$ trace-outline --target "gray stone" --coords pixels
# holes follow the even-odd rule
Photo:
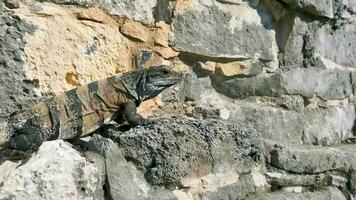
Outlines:
[[[258,97],[251,97],[253,98],[257,98],[257,102],[258,102],[262,103],[266,105],[270,105],[282,108],[289,110],[292,110],[300,112],[304,109],[304,105],[305,103],[303,97],[299,95],[283,95],[279,97],[270,97],[266,96]]]
[[[229,97],[234,98],[245,98],[251,96],[278,96],[282,95],[287,94],[286,88],[283,87],[282,82],[282,77],[278,74],[262,74],[253,77],[235,78],[225,81],[219,84],[217,88],[216,87],[217,91],[222,93]]]
[[[346,98],[350,96],[352,92],[351,85],[350,72],[345,70],[331,69],[323,69],[312,68],[308,69],[297,69],[286,71],[281,74],[283,82],[282,85],[286,90],[288,94],[299,94],[305,97],[312,97],[315,95],[323,99],[341,99]]]
[[[305,109],[303,115],[301,116],[303,119],[303,137],[302,139],[304,144],[329,145],[342,142],[353,136],[353,131],[354,121],[356,117],[354,105],[346,105],[348,106],[332,107],[325,109]]]
[[[350,13],[355,14],[356,14],[356,1],[352,0],[346,0],[347,4],[347,7]]]
[[[193,73],[191,74],[187,74],[184,80],[183,85],[181,92],[180,92],[183,97],[184,95],[184,100],[187,101],[195,101],[201,99],[201,96],[204,95],[204,91],[211,89],[211,81],[209,77],[203,77],[199,78]]]
[[[102,7],[108,11],[111,15],[123,16],[134,20],[147,23],[151,23],[155,22],[154,14],[153,13],[154,9],[156,6],[158,1],[156,0],[149,0],[145,1],[137,0],[109,0],[111,1],[103,0],[98,0],[98,1]]]
[[[100,199],[104,200],[104,193],[103,189],[104,179],[102,179],[103,170],[100,163],[95,163],[89,162],[83,157],[67,143],[57,139],[56,141],[44,142],[36,153],[32,155],[27,162],[12,164],[7,160],[0,168],[0,172],[3,172],[0,178],[0,199],[17,199],[21,200],[50,199]],[[10,169],[5,171],[3,168]]]
[[[16,110],[30,106],[39,98],[34,91],[36,84],[36,80],[30,80],[26,77],[24,69],[23,70],[24,62],[23,58],[25,43],[25,33],[32,33],[35,31],[35,27],[21,20],[19,17],[10,15],[8,12],[0,12],[0,94],[1,92],[0,101],[2,102],[0,106],[0,118],[8,115]]]
[[[314,30],[320,27],[319,21],[310,21],[310,19],[299,16],[286,10],[282,7],[284,10],[281,11],[280,21],[276,25],[276,39],[280,50],[279,59],[280,67],[288,69],[293,68],[303,67],[307,68],[314,67],[324,67],[324,65],[321,61],[315,54],[315,45]],[[275,10],[273,6],[271,11]]]
[[[20,1],[18,0],[4,0],[4,4],[9,8],[12,9],[19,8],[20,6]]]
[[[97,1],[95,0],[39,0],[37,1],[46,2],[44,1],[48,2],[52,2],[57,4],[74,5],[84,6],[86,7],[93,4],[93,3]]]
[[[176,186],[178,180],[187,176],[202,176],[210,173],[221,172],[227,169],[236,168],[239,172],[251,170],[251,167],[258,163],[263,166],[263,162],[261,142],[259,136],[254,129],[231,124],[222,121],[209,119],[202,121],[196,120],[189,118],[171,118],[166,117],[154,119],[154,123],[146,126],[139,126],[123,133],[114,128],[110,128],[101,134],[107,135],[117,141],[126,159],[135,163],[137,167],[145,173],[145,177],[148,182],[155,185]]]
[[[256,11],[247,5],[222,5],[211,0],[207,1],[205,0],[188,7],[184,6],[181,9],[178,3],[172,25],[172,29],[174,34],[173,47],[182,52],[187,52],[203,56],[211,57],[234,58],[258,58],[271,61],[275,59],[276,53],[273,49],[274,41],[273,34],[264,28],[260,21],[261,20]],[[241,20],[247,18],[250,20]]]
[[[296,173],[303,174],[308,173],[306,174],[319,173],[334,170],[348,171],[350,166],[348,160],[343,151],[340,150],[340,149],[328,147],[308,146],[304,145],[290,145],[279,143],[274,143],[271,141],[265,142],[266,148],[265,153],[270,155],[265,156],[270,159],[266,160],[273,166],[277,168]]]
[[[267,179],[272,188],[272,190],[275,190],[280,188],[298,186],[310,186],[316,188],[325,188],[329,183],[330,177],[324,174],[311,174],[313,175],[304,174],[306,175],[279,173],[266,173]]]
[[[350,169],[348,172],[348,182],[349,190],[351,194],[356,195],[356,150],[354,142],[353,144],[346,144],[338,146],[337,148],[344,152],[345,156],[347,157],[348,161],[350,164]]]
[[[350,190],[352,194],[356,194],[356,169],[352,169],[350,173],[350,179],[349,177],[350,186]]]
[[[279,96],[287,94],[292,95],[300,95],[306,97],[312,97],[315,95],[323,99],[343,99],[349,97],[352,93],[351,80],[349,71],[336,69],[301,68],[297,68],[274,74],[263,74],[249,78],[236,78],[222,82],[217,88],[218,91],[232,98],[245,98],[249,96]]]
[[[244,124],[250,124],[260,133],[263,138],[268,138],[278,140],[283,140],[287,141],[291,143],[295,143],[300,144],[301,142],[303,131],[303,120],[300,115],[294,111],[288,111],[280,109],[260,106],[252,105],[239,105],[238,107],[232,108],[228,108],[231,114],[228,121],[235,123]]]
[[[351,67],[356,67],[356,26],[355,22],[348,24],[348,23],[335,30],[329,25],[325,25],[317,30],[315,34],[315,51],[319,54],[328,59],[340,65]]]
[[[258,200],[309,200],[345,200],[347,199],[343,194],[341,191],[336,188],[330,187],[329,186],[326,190],[313,192],[298,193],[286,192],[278,192],[267,194],[261,198],[258,198]]]
[[[133,199],[131,200],[142,199],[147,196],[149,188],[144,181],[139,179],[135,168],[125,160],[125,159],[117,145],[111,140],[95,134],[90,140],[87,145],[88,149],[93,151],[99,153],[105,157],[106,170],[107,178],[107,190],[111,199]]]
[[[292,7],[297,8],[314,15],[327,17],[329,18],[333,18],[333,1],[331,0],[282,0],[283,2]]]
[[[247,175],[243,175],[239,180],[239,183],[237,183],[219,188],[215,191],[208,192],[204,192],[201,196],[202,199],[216,199],[223,200],[240,199],[244,199],[248,196],[257,192],[257,188],[255,187],[254,182],[251,176]]]

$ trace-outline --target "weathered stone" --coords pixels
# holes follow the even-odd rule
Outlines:
[[[352,169],[352,171],[350,173],[350,177],[349,181],[350,183],[350,187],[351,193],[356,194],[356,169]]]
[[[286,90],[288,94],[299,94],[305,97],[311,97],[316,95],[323,99],[341,99],[346,98],[351,95],[352,91],[351,86],[350,72],[345,70],[331,69],[319,69],[313,68],[311,69],[297,69],[289,71],[284,72],[281,74],[283,82],[282,84]]]
[[[226,4],[236,4],[238,5],[247,4],[252,7],[256,9],[260,3],[261,0],[217,0],[218,2]]]
[[[266,30],[263,26],[257,11],[246,5],[223,5],[211,0],[207,0],[187,3],[177,3],[175,14],[172,25],[172,30],[174,34],[173,47],[181,51],[200,55],[210,57],[237,58],[258,58],[265,60],[274,61],[276,56],[273,46],[274,44],[273,32]]]
[[[238,199],[244,199],[249,196],[257,192],[260,188],[255,185],[252,177],[244,175],[240,178],[239,182],[234,184],[225,186],[220,188],[218,188],[214,191],[207,191],[203,193],[202,192],[201,198],[204,199],[219,199],[223,200]]]
[[[102,188],[104,183],[104,179],[102,179],[102,171],[101,164],[89,162],[83,157],[67,143],[60,140],[45,142],[41,145],[37,153],[32,155],[26,163],[17,163],[12,170],[7,160],[4,164],[0,166],[0,171],[4,172],[0,178],[0,199],[17,199],[21,200],[30,199],[98,199],[104,199],[104,192]],[[2,170],[3,167],[10,169],[5,171]]]
[[[277,190],[276,189],[285,187],[302,186],[312,186],[318,188],[322,188],[327,186],[329,181],[330,177],[324,174],[320,174],[310,175],[306,174],[300,175],[296,174],[274,173],[266,173],[266,175],[268,182],[271,186],[273,190]]]
[[[255,102],[262,105],[277,107],[282,108],[289,110],[292,110],[300,112],[304,109],[304,104],[305,102],[302,96],[298,95],[283,95],[279,97],[267,97],[269,96],[256,97],[246,98],[250,101]]]
[[[9,8],[12,9],[19,8],[20,6],[20,1],[18,0],[4,0],[4,4]]]
[[[352,14],[356,14],[356,1],[352,0],[348,0],[346,1],[347,3],[347,7],[350,13]]]
[[[210,174],[202,177],[192,178],[188,177],[181,180],[181,184],[184,189],[174,190],[177,197],[181,196],[196,197],[202,197],[202,199],[242,199],[247,196],[254,193],[258,190],[263,190],[267,184],[266,180],[264,176],[258,168],[254,168],[249,174],[237,174],[235,170],[233,169],[224,173],[220,173]]]
[[[156,27],[158,27],[155,31],[153,37],[155,44],[158,44],[164,47],[168,47],[169,43],[170,33],[171,33],[169,25],[161,22],[157,23],[156,22]]]
[[[281,16],[277,25],[276,26],[276,38],[281,54],[279,54],[279,62],[281,67],[289,69],[291,68],[306,67],[304,68],[317,67],[324,67],[324,64],[320,60],[315,54],[315,44],[314,31],[320,27],[319,23],[315,21],[313,22],[308,22],[309,20],[285,10],[286,9],[282,6]]]
[[[268,154],[266,157],[271,159],[267,161],[273,166],[287,171],[303,174],[319,173],[334,170],[348,171],[349,167],[349,162],[343,151],[336,148],[326,147],[311,146],[291,145],[274,143],[271,141],[269,142],[264,142],[268,149],[266,152]]]
[[[102,6],[104,8],[112,15],[114,15],[123,16],[133,20],[138,21],[149,23],[153,23],[155,21],[153,11],[157,4],[157,0],[149,0],[145,1],[137,0],[114,0],[110,1],[104,0],[98,0],[98,1]]]
[[[224,82],[217,88],[219,92],[221,92],[232,98],[245,98],[249,96],[278,96],[287,94],[294,95],[300,95],[306,97],[312,97],[316,95],[323,99],[341,99],[349,97],[352,93],[350,73],[349,71],[336,69],[322,69],[312,68],[306,69],[302,68],[298,68],[274,74],[263,74],[249,78],[235,78]]]
[[[222,93],[232,98],[245,98],[249,96],[278,96],[282,95],[287,94],[286,88],[283,87],[282,82],[282,77],[278,74],[262,74],[252,77],[234,78],[223,82],[217,87],[217,91]]]
[[[350,24],[346,24],[335,30],[329,25],[325,25],[317,30],[315,34],[315,51],[324,57],[338,64],[345,66],[352,67],[356,67],[356,57],[355,59],[356,51],[356,26],[355,22]]]
[[[88,6],[94,3],[96,1],[94,0],[38,0],[44,2],[44,1],[51,2],[58,4],[73,5]]]
[[[147,42],[149,38],[149,29],[140,23],[133,21],[125,21],[125,23],[121,26],[120,30],[123,34],[133,38],[136,39],[137,39],[143,42]]]
[[[229,77],[232,76],[236,76],[240,75],[245,76],[253,76],[261,73],[263,69],[261,63],[256,62],[242,61],[234,61],[236,62],[224,63],[217,63],[216,65],[215,72],[218,74]]]
[[[203,95],[205,90],[211,89],[211,82],[209,77],[198,78],[195,73],[189,73],[191,74],[187,74],[184,80],[183,86],[181,92],[185,99],[185,101],[192,101],[201,99],[202,93]]]
[[[156,22],[163,21],[167,23],[171,23],[173,12],[170,4],[170,0],[157,0],[157,4],[156,5],[153,9],[153,15],[155,19]]]
[[[33,2],[40,5],[42,9],[33,12],[27,11],[27,8],[15,10],[25,12],[20,15],[28,21],[41,28],[31,35],[27,35],[26,40],[26,45],[24,57],[26,61],[25,67],[27,76],[37,80],[36,84],[36,89],[43,93],[49,92],[58,93],[75,88],[75,85],[82,85],[120,73],[126,72],[132,68],[132,62],[133,52],[128,50],[131,43],[119,30],[119,23],[114,20],[112,16],[108,15],[105,11],[97,7],[83,8],[76,6],[63,6],[50,3],[45,3]],[[75,82],[67,81],[65,78],[67,74],[71,74],[75,77]],[[52,16],[50,17],[37,18],[40,16]]]
[[[34,90],[37,81],[29,79],[25,76],[23,53],[24,55],[24,48],[26,44],[25,37],[26,33],[32,33],[36,30],[35,26],[28,24],[16,16],[13,16],[6,12],[0,12],[0,93],[2,94],[0,97],[1,104],[0,109],[0,118],[5,116],[18,109],[24,108],[33,104],[35,100],[39,98]]]
[[[302,143],[301,139],[303,134],[303,119],[297,112],[293,111],[288,111],[280,109],[261,106],[251,105],[240,105],[237,107],[229,107],[227,108],[231,113],[228,121],[235,123],[250,124],[259,132],[263,138],[268,138],[278,140],[282,140],[298,144]]]
[[[333,1],[331,0],[283,0],[281,1],[287,4],[287,5],[295,8],[299,8],[304,11],[314,15],[327,17],[329,18],[333,18]]]
[[[308,144],[324,145],[328,145],[332,144],[339,143],[346,140],[353,135],[354,119],[356,118],[355,109],[351,104],[346,106],[333,107],[325,109],[305,109],[302,116],[303,122],[303,143]]]
[[[105,157],[107,180],[107,190],[109,194],[112,199],[130,199],[134,200],[138,199],[142,199],[148,196],[149,187],[144,180],[140,180],[140,178],[135,168],[125,160],[125,159],[117,145],[111,140],[95,134],[90,140],[87,145],[88,149],[101,154]]]
[[[203,176],[212,173],[222,173],[230,169],[235,169],[237,173],[248,173],[256,164],[263,167],[263,157],[261,157],[261,143],[258,135],[253,129],[241,127],[221,121],[215,120],[207,120],[201,121],[188,118],[156,118],[154,124],[143,126],[139,126],[123,133],[114,128],[110,128],[102,133],[116,140],[126,159],[133,161],[140,170],[143,170],[146,179],[149,183],[157,185],[175,186],[180,179],[184,177],[195,176]]]
[[[259,200],[346,200],[346,198],[341,191],[336,188],[330,187],[329,186],[326,190],[313,192],[298,193],[288,192],[277,192],[264,195],[262,198],[256,198]]]

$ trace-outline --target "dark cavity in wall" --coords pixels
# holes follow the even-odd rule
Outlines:
[[[24,64],[22,56],[24,52],[24,48],[26,43],[24,37],[26,33],[33,33],[36,29],[36,27],[23,21],[18,17],[2,11],[0,14],[0,95],[0,119],[17,110],[25,108],[33,104],[39,97],[35,95],[33,90],[36,86],[36,81],[27,79],[23,68]]]
[[[170,0],[157,0],[157,3],[155,7],[154,8],[153,14],[156,22],[161,21],[163,21],[169,24],[171,23],[172,19],[172,11],[170,8]]]

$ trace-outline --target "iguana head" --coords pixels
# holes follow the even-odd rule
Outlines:
[[[171,86],[176,84],[182,80],[182,75],[174,71],[169,67],[165,65],[159,65],[143,69],[140,69],[124,75],[122,78],[124,84],[128,92],[139,102],[146,101],[144,100],[150,99],[156,96],[165,89]]]
[[[144,100],[152,98],[156,96],[165,89],[176,84],[181,81],[181,79],[182,75],[172,70],[172,69],[165,65],[158,65],[160,66],[155,66],[145,69],[144,68],[144,73],[143,78],[145,79],[142,83],[142,87],[139,87],[140,91],[139,91],[142,96]]]

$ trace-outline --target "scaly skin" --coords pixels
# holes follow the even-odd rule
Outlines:
[[[136,108],[144,101],[152,98],[156,96],[165,89],[177,83],[181,80],[181,75],[170,70],[168,66],[154,66],[146,69],[142,69],[119,76],[115,76],[105,79],[93,82],[68,91],[41,102],[30,108],[18,114],[12,116],[7,120],[0,123],[0,147],[5,147],[25,151],[34,147],[38,147],[43,141],[59,139],[74,139],[88,135],[94,131],[107,121],[114,120],[117,116],[122,115],[126,118],[129,123],[133,125],[142,125],[147,123],[146,119],[136,113]]]

